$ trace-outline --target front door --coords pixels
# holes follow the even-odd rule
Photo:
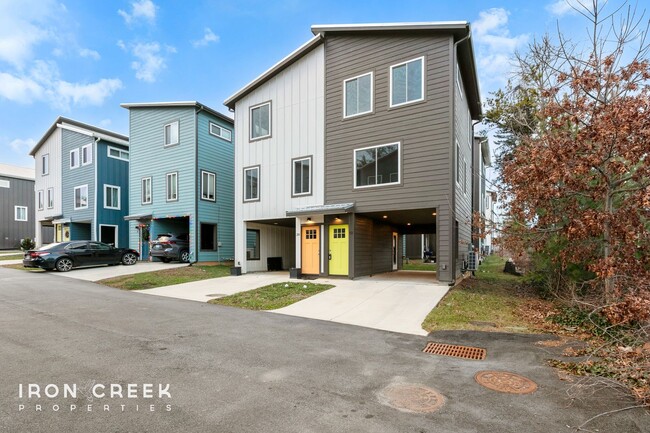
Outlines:
[[[118,227],[113,225],[100,225],[100,242],[113,245],[114,247],[118,247],[117,238],[117,231]]]
[[[398,233],[393,232],[392,235],[392,270],[397,270],[398,268]]]
[[[302,227],[301,258],[302,267],[301,270],[302,274],[311,274],[318,275],[320,272],[320,226],[306,226]]]
[[[329,228],[329,275],[348,275],[349,242],[348,241],[349,234],[348,225],[331,225]]]
[[[55,242],[62,242],[63,238],[62,231],[63,233],[63,228],[62,224],[56,224],[55,227]]]

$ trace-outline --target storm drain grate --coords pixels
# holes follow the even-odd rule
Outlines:
[[[448,356],[473,360],[484,360],[486,356],[486,349],[474,347],[428,342],[423,351],[425,353]]]

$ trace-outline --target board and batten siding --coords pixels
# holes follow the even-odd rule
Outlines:
[[[0,249],[13,249],[18,248],[22,239],[27,238],[34,239],[35,227],[35,209],[36,205],[34,187],[35,181],[11,177],[0,174]],[[15,216],[15,206],[22,206],[27,207],[27,221],[16,221]]]
[[[109,147],[120,149],[124,151],[130,151],[128,147],[100,139],[96,146],[97,152],[95,160],[97,167],[98,190],[97,193],[97,216],[96,239],[100,239],[100,225],[112,225],[118,227],[118,238],[116,247],[128,247],[129,227],[128,222],[124,220],[124,216],[128,215],[129,203],[129,162],[107,156]],[[105,185],[119,186],[120,190],[120,209],[105,209]]]
[[[80,222],[91,224],[90,239],[97,239],[91,234],[96,233],[96,216],[94,207],[96,204],[96,194],[95,190],[96,186],[95,177],[96,151],[94,143],[95,139],[88,135],[73,131],[61,128],[62,138],[62,161],[61,165],[62,179],[62,214],[64,218],[69,218],[72,223]],[[70,152],[74,149],[79,149],[79,160],[81,157],[81,147],[90,144],[92,152],[92,163],[83,166],[79,161],[79,167],[72,169],[70,166]],[[83,186],[88,185],[88,199],[87,208],[74,210],[75,201],[74,192],[75,187]],[[88,239],[84,230],[83,235],[75,236],[76,231],[71,231],[71,240],[84,239]]]
[[[37,198],[37,191],[42,190],[44,193],[44,210],[36,210],[35,222],[35,232],[37,247],[50,242],[53,239],[42,239],[41,222],[48,218],[60,216],[62,213],[62,179],[61,166],[62,162],[61,153],[61,128],[56,128],[36,152],[34,156],[35,160],[35,189]],[[42,158],[44,154],[49,154],[49,175],[42,175]],[[47,192],[48,188],[53,188],[54,195],[53,200],[53,208],[48,209],[47,204]]]
[[[309,205],[319,205],[324,203],[324,167],[325,163],[324,146],[324,46],[319,45],[265,83],[237,102],[235,113],[236,146],[235,159],[235,227],[236,261],[241,263],[243,273],[247,271],[245,241],[246,221],[251,221],[286,217],[286,211]],[[312,194],[292,198],[292,158],[312,156]],[[271,101],[271,138],[250,141],[250,131],[249,107]],[[259,201],[243,202],[244,167],[260,166]],[[257,269],[257,264],[251,262],[250,270]],[[262,238],[261,248],[269,244]]]

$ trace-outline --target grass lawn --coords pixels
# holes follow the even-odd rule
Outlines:
[[[140,290],[201,280],[226,276],[230,274],[230,267],[226,266],[198,266],[197,265],[184,267],[120,276],[97,281],[100,284],[125,290]]]
[[[9,265],[0,265],[1,266],[7,268],[32,272],[46,272],[46,271],[40,268],[27,268],[25,267],[21,264],[11,264]]]
[[[536,297],[530,297],[522,294],[518,287],[522,277],[502,273],[506,259],[493,255],[486,258],[476,273],[476,277],[467,278],[454,288],[450,290],[437,307],[432,310],[425,319],[421,327],[429,332],[436,330],[473,330],[513,332],[535,332],[534,326],[521,311],[531,304],[542,302]],[[476,324],[471,322],[485,322]]]
[[[23,254],[17,254],[13,255],[8,255],[0,256],[0,261],[11,260],[22,260],[23,258]]]
[[[216,299],[209,300],[210,303],[237,307],[246,309],[257,310],[272,310],[282,308],[331,288],[334,287],[333,285],[304,282],[297,283],[293,282],[277,283],[252,290]]]
[[[423,263],[423,260],[419,259],[410,259],[409,263],[403,262],[403,270],[427,271],[433,271],[433,272],[437,271],[437,263]]]

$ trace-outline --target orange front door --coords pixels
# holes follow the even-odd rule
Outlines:
[[[306,226],[302,227],[301,258],[302,263],[301,274],[313,274],[318,275],[320,272],[320,226]]]

